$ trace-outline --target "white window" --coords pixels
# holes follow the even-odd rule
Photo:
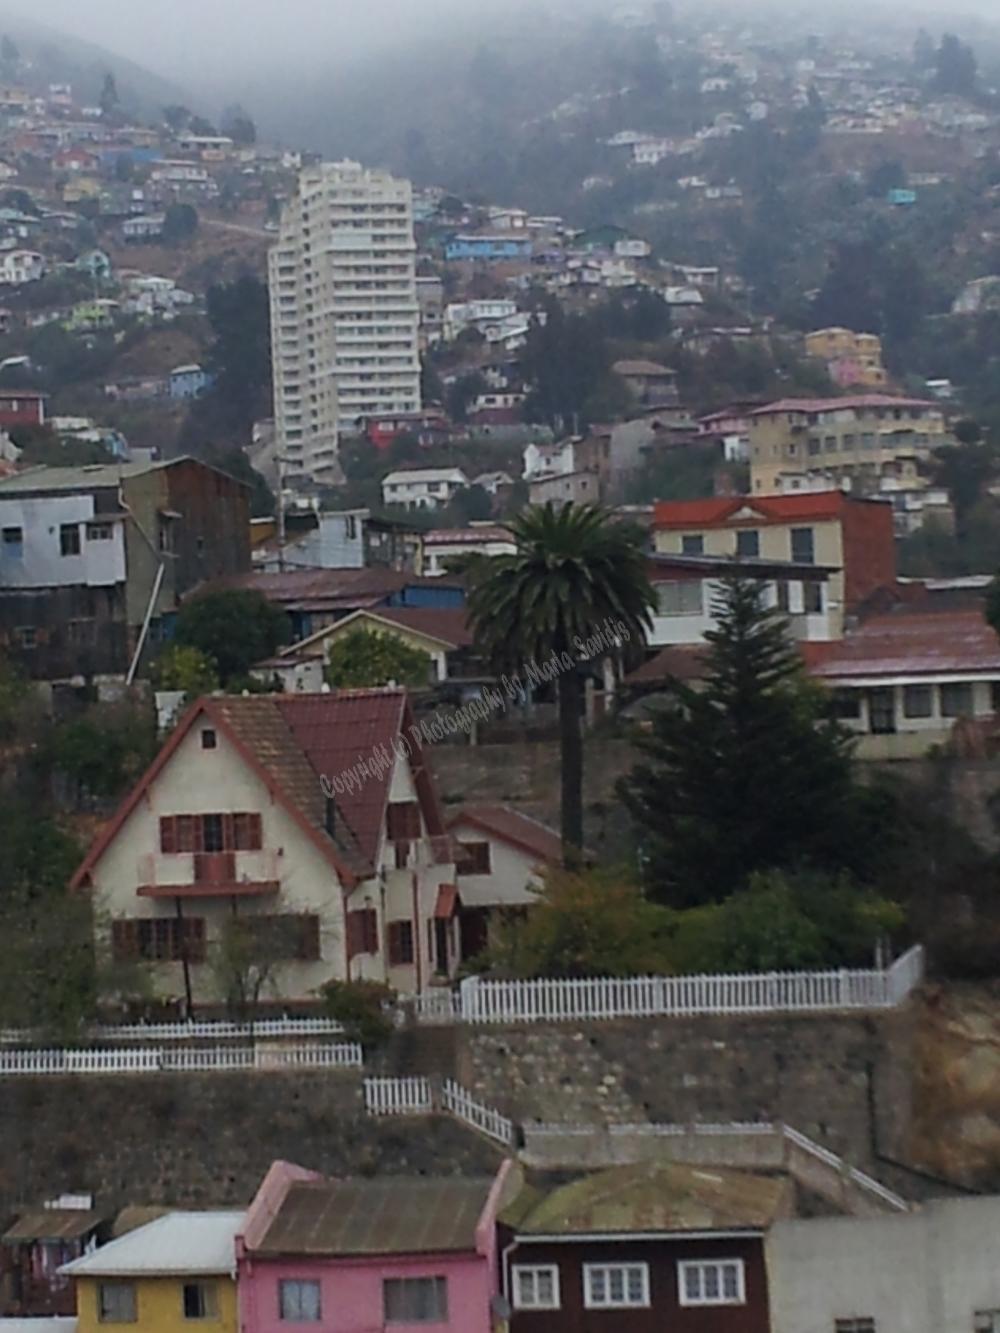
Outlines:
[[[132,1323],[137,1321],[136,1289],[133,1282],[106,1282],[99,1284],[97,1294],[98,1316],[100,1323]]]
[[[525,1265],[515,1265],[513,1269],[513,1305],[515,1309],[541,1309],[556,1310],[560,1308],[559,1271],[556,1265],[529,1266]]]
[[[282,1320],[294,1322],[319,1322],[321,1315],[320,1285],[318,1281],[285,1279],[279,1282],[279,1316]]]
[[[664,582],[655,584],[658,600],[658,613],[665,616],[688,615],[701,615],[703,611],[702,583],[698,580]]]
[[[679,1301],[682,1306],[744,1304],[746,1300],[745,1291],[744,1262],[740,1259],[713,1261],[682,1261],[678,1263],[678,1283]]]
[[[611,1308],[630,1308],[646,1307],[650,1306],[648,1265],[643,1263],[627,1265],[584,1265],[584,1305],[588,1309]]]

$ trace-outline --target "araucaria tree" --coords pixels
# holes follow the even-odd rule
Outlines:
[[[807,679],[783,617],[763,604],[761,583],[736,573],[725,582],[715,608],[717,627],[706,635],[705,676],[699,687],[671,681],[669,703],[656,712],[651,734],[637,741],[644,759],[618,787],[641,832],[647,893],[656,900],[680,908],[721,901],[746,886],[753,872],[767,869],[849,871],[867,878],[883,797],[856,785],[852,774],[851,736],[832,716],[827,696]]]
[[[617,523],[600,507],[569,504],[558,509],[551,504],[526,510],[507,524],[517,545],[516,554],[478,561],[468,574],[473,584],[467,608],[478,646],[497,671],[520,673],[545,665],[557,682],[560,726],[561,770],[561,829],[565,860],[574,861],[583,845],[582,780],[583,751],[581,723],[583,684],[580,661],[597,657],[617,646],[636,648],[644,641],[654,600],[644,552],[645,534],[638,528]]]

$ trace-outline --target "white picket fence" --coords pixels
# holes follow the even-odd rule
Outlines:
[[[452,1080],[448,1079],[444,1081],[442,1101],[444,1109],[506,1147],[512,1145],[513,1135],[513,1124],[510,1119],[475,1099],[470,1093]]]
[[[367,1112],[374,1115],[421,1115],[430,1113],[434,1108],[430,1082],[425,1076],[408,1077],[374,1077],[364,1079],[365,1104]]]
[[[811,972],[778,972],[753,974],[514,981],[485,981],[473,975],[460,983],[460,1020],[473,1023],[505,1023],[597,1020],[632,1017],[756,1014],[787,1012],[818,1012],[848,1009],[884,1009],[898,1007],[923,978],[924,958],[922,946],[914,946],[888,969]]]
[[[132,1048],[21,1050],[0,1050],[0,1076],[60,1074],[111,1074],[134,1073],[321,1068],[361,1068],[363,1061],[361,1047],[354,1043],[339,1044],[234,1046],[158,1048],[145,1046]]]
[[[194,1020],[189,1022],[98,1025],[86,1029],[86,1038],[102,1042],[142,1043],[149,1042],[211,1042],[231,1040],[261,1040],[337,1036],[343,1031],[342,1025],[333,1019],[321,1017],[266,1019],[249,1025],[223,1021],[206,1021]],[[31,1034],[23,1029],[0,1030],[0,1045],[23,1045]]]

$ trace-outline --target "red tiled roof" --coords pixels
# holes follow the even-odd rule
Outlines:
[[[374,689],[341,692],[337,694],[270,695],[316,775],[332,779],[371,755],[372,751],[385,745],[391,754],[395,738],[406,733],[411,722],[405,689]],[[371,779],[337,797],[337,805],[357,839],[366,858],[375,861],[388,798],[388,777],[380,781]],[[430,834],[440,834],[444,829],[432,784],[428,792],[426,770],[422,770],[424,777],[423,803]],[[415,773],[419,791],[421,784],[419,773]],[[414,760],[419,764],[419,750]]]
[[[397,736],[408,737],[413,721],[405,690],[353,690],[333,694],[228,696],[201,699],[187,713],[148,770],[104,829],[71,881],[71,888],[80,886],[197,720],[205,717],[225,734],[349,886],[373,873],[388,799],[388,778],[369,777],[337,797],[333,836],[327,831],[326,798],[321,778],[332,780],[385,745],[391,755]],[[417,746],[410,762],[429,834],[443,833],[443,820],[436,790]]]
[[[562,844],[558,834],[543,824],[503,804],[471,804],[463,807],[448,823],[448,828],[453,831],[458,825],[470,825],[526,852],[542,863],[557,865],[562,864]]]
[[[841,515],[848,504],[887,503],[882,501],[866,501],[847,496],[839,490],[762,497],[740,496],[688,501],[660,501],[655,505],[654,528],[683,528],[721,525],[744,508],[760,516],[749,521],[777,522],[809,518],[832,518]]]
[[[880,394],[864,394],[844,397],[821,399],[794,398],[780,400],[752,410],[749,415],[754,416],[768,415],[781,412],[815,413],[843,408],[940,408],[939,404],[930,400],[896,397]]]
[[[990,675],[1000,677],[1000,640],[978,611],[965,611],[918,614],[892,614],[873,617],[852,634],[833,646],[825,660],[812,670],[818,678],[832,682],[876,676]]]

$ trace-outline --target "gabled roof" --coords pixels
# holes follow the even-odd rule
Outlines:
[[[886,501],[863,499],[846,495],[839,490],[834,490],[762,497],[740,496],[688,501],[666,501],[656,503],[653,525],[654,529],[667,529],[722,526],[744,510],[748,510],[747,523],[774,523],[810,519],[830,519],[842,516],[849,506],[869,504],[884,505]]]
[[[63,1266],[60,1272],[77,1277],[125,1277],[183,1275],[231,1275],[236,1271],[235,1238],[244,1217],[244,1211],[207,1211],[203,1212],[172,1212],[132,1231],[95,1251]]]
[[[637,360],[621,360],[613,364],[612,369],[615,374],[625,377],[635,376],[656,377],[676,377],[677,371],[652,361],[639,359]]]
[[[562,861],[562,844],[558,834],[543,824],[506,805],[478,803],[464,806],[447,822],[450,831],[461,825],[469,825],[504,842],[509,843],[545,864],[561,865]]]
[[[298,642],[272,660],[279,662],[289,658],[305,656],[309,647],[322,643],[347,629],[362,627],[365,621],[381,622],[389,629],[396,627],[406,629],[438,644],[447,650],[470,646],[474,640],[468,621],[467,612],[461,608],[394,608],[378,606],[358,609]]]
[[[477,1252],[477,1228],[494,1186],[493,1178],[386,1178],[376,1179],[310,1180],[291,1183],[270,1225],[250,1253],[252,1257],[377,1255],[462,1252]]]
[[[500,1220],[513,1226],[519,1236],[576,1236],[723,1231],[763,1231],[779,1218],[793,1215],[794,1186],[787,1177],[757,1175],[725,1168],[702,1168],[665,1160],[611,1168],[578,1179],[539,1198],[535,1190],[501,1212]]]
[[[221,731],[349,887],[373,874],[388,797],[388,779],[369,778],[336,798],[336,816],[333,837],[327,830],[327,806],[321,778],[332,780],[384,745],[391,752],[397,736],[408,736],[413,720],[405,690],[386,689],[305,695],[218,696],[202,698],[188,710],[162,750],[97,839],[71,881],[71,888],[81,887],[123,825],[194,726],[207,721]],[[417,747],[412,747],[414,779],[430,834],[443,833],[441,809],[434,783]]]

